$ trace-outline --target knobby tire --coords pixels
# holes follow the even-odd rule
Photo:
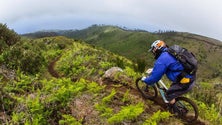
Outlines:
[[[142,82],[141,78],[137,78],[136,81],[136,86],[137,88],[144,98],[152,100],[156,98],[158,94],[157,88],[154,86],[150,86],[146,84],[143,82]]]
[[[179,113],[175,114],[178,117],[183,120],[189,123],[191,123],[197,120],[199,113],[198,115],[198,110],[197,106],[193,101],[188,98],[184,97],[177,97],[176,100],[177,109],[180,110]],[[142,82],[141,78],[137,78],[136,81],[136,86],[138,90],[142,95],[143,97],[147,99],[154,100],[158,95],[158,91],[156,87],[157,86],[151,86],[147,85],[143,82]],[[181,107],[184,107],[184,105],[186,110],[187,108],[187,112],[181,112],[183,111]]]
[[[197,106],[193,101],[188,98],[184,97],[179,97],[177,98],[176,99],[177,110],[178,108],[180,111],[180,113],[178,113],[178,117],[183,120],[189,123],[196,121],[198,117],[198,110]],[[188,111],[184,112],[184,108],[180,108],[180,107],[184,106],[185,106],[185,109]],[[182,106],[181,105],[182,103]]]

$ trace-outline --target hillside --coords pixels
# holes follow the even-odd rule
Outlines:
[[[138,58],[146,60],[148,67],[152,66],[153,60],[152,54],[147,53],[147,49],[154,40],[159,39],[166,41],[169,46],[174,44],[178,44],[186,48],[193,52],[197,56],[199,63],[199,70],[198,74],[199,78],[207,80],[215,78],[222,78],[222,67],[221,63],[222,59],[221,55],[222,53],[222,42],[206,37],[188,33],[172,32],[155,33],[151,33],[143,31],[139,31],[125,30],[117,27],[107,26],[93,26],[82,30],[73,32],[73,35],[70,31],[69,33],[63,32],[65,36],[76,39],[81,39],[91,44],[102,47],[111,51],[117,53],[130,59],[136,62]]]
[[[44,124],[61,125],[72,124],[77,125],[86,124],[84,125],[125,124],[143,125],[156,124],[185,124],[180,120],[172,116],[165,108],[163,101],[159,97],[154,101],[143,99],[135,87],[135,79],[141,76],[141,74],[133,70],[134,64],[126,58],[118,55],[106,50],[87,44],[80,40],[69,39],[65,37],[58,36],[56,37],[47,37],[36,39],[31,39],[23,38],[15,44],[10,46],[1,53],[0,58],[0,62],[1,66],[0,71],[1,85],[0,116],[0,124],[33,124],[46,125]],[[193,92],[187,95],[190,98],[195,101],[198,105],[200,115],[198,119],[194,124],[213,124],[217,125],[222,123],[221,114],[219,113],[221,104],[221,93],[213,89],[214,85],[199,83],[199,87],[207,88],[208,92],[195,88]],[[111,77],[104,77],[105,72],[110,68],[116,66],[120,67],[124,70]],[[216,94],[218,98],[214,98]]]
[[[90,44],[101,47],[130,59],[136,63],[138,62],[145,61],[147,67],[151,67],[154,60],[152,54],[148,53],[147,50],[150,45],[154,40],[159,39],[166,41],[168,45],[178,44],[186,48],[187,48],[195,54],[198,59],[199,63],[198,78],[199,81],[210,81],[216,79],[222,80],[222,67],[221,63],[222,59],[221,55],[222,51],[222,42],[214,39],[194,34],[169,31],[171,32],[165,32],[151,33],[146,31],[138,30],[130,30],[114,26],[98,25],[94,25],[86,29],[80,30],[74,30],[56,31],[57,35],[61,35],[78,40],[83,40]],[[24,36],[35,36],[35,33],[31,34],[27,34]]]

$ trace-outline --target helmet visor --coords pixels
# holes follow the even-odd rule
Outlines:
[[[154,48],[155,47],[151,47],[148,51],[148,52],[152,52],[152,51]]]

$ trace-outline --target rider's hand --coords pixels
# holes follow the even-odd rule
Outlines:
[[[146,72],[149,76],[153,70],[153,68],[149,68]]]
[[[141,79],[142,82],[143,80],[143,83],[146,78],[144,75]]]

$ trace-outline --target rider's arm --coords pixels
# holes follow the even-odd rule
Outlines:
[[[161,62],[157,60],[154,65],[153,71],[152,72],[149,77],[147,77],[144,81],[146,84],[151,85],[152,85],[160,80],[162,76],[163,76],[165,72],[167,67],[166,66],[166,65]]]
[[[151,73],[149,77],[148,77],[144,80],[143,80],[146,84],[151,85],[152,85],[160,80],[161,78],[165,73],[169,64],[170,64],[171,60],[172,59],[170,59],[168,54],[164,52],[165,53],[162,53],[158,59],[156,61],[154,65],[153,71]]]

